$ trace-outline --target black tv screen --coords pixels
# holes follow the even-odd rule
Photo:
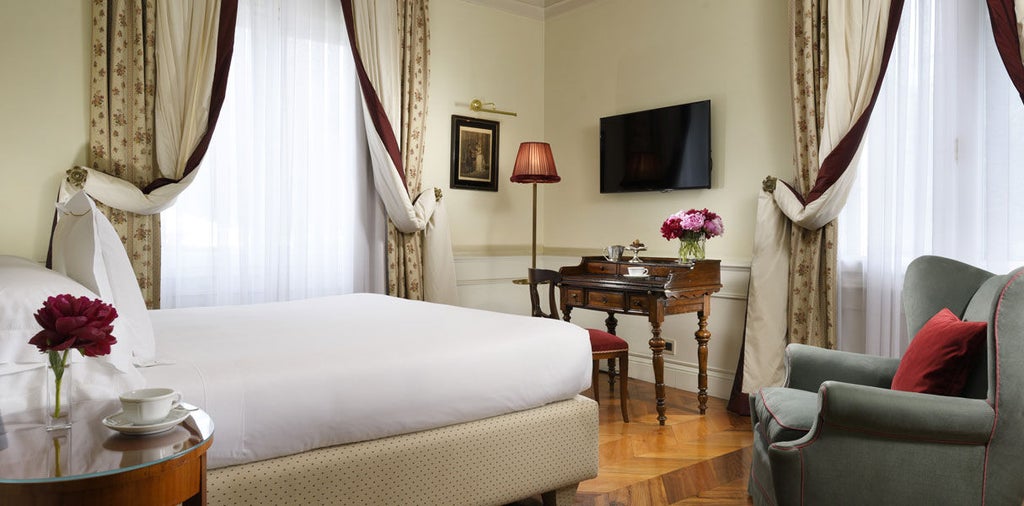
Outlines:
[[[710,100],[600,118],[600,192],[607,193],[674,190],[711,187],[711,171]]]

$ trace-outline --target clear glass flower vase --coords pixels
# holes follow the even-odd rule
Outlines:
[[[72,365],[68,364],[63,367],[63,373],[58,377],[55,370],[52,366],[47,366],[46,377],[47,377],[46,386],[45,426],[48,431],[65,429],[71,427],[72,399]]]
[[[698,238],[686,238],[680,239],[679,256],[679,264],[690,265],[696,261],[705,259],[705,237]]]

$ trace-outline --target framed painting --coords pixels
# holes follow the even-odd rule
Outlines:
[[[469,189],[497,192],[499,131],[499,122],[453,115],[451,135],[451,172],[450,187],[454,189]]]

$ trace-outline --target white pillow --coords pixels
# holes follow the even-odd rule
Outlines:
[[[139,362],[155,358],[155,340],[151,321],[129,259],[118,234],[104,214],[97,209],[92,199],[84,192],[78,192],[64,203],[57,205],[60,215],[53,237],[53,269],[66,275],[92,290],[104,301],[114,306],[119,314],[115,327],[119,345],[125,347]]]
[[[42,329],[33,316],[48,297],[63,294],[96,298],[96,294],[71,279],[24,258],[0,255],[0,413],[11,413],[38,408],[45,399],[44,391],[47,355],[28,343],[29,339]],[[114,335],[119,341],[112,346],[110,355],[95,357],[83,357],[79,352],[71,352],[70,359],[73,365],[72,380],[74,399],[105,398],[115,397],[118,393],[143,386],[146,381],[133,366],[130,350],[120,342],[119,317],[114,323]]]

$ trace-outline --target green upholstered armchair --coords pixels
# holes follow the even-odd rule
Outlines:
[[[889,390],[900,360],[794,345],[786,347],[787,387],[765,388],[750,397],[754,434],[754,451],[748,490],[755,504],[851,505],[882,504],[958,504],[1021,505],[1024,498],[1024,267],[1005,275],[996,275],[950,259],[928,256],[916,259],[907,268],[902,301],[911,336],[942,308],[948,308],[965,321],[987,321],[986,353],[979,353],[962,396],[954,397]]]

